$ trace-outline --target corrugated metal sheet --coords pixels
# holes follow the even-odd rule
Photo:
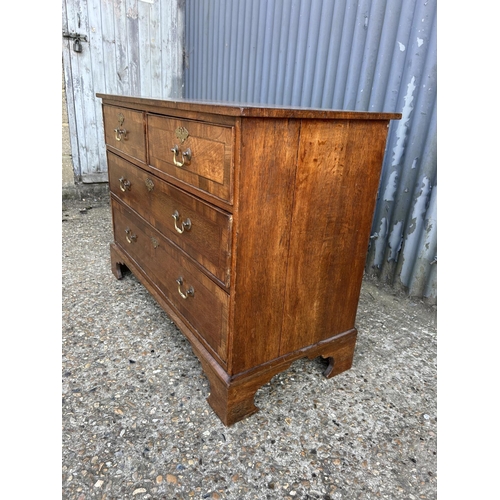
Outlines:
[[[437,181],[436,176],[436,83],[437,65],[436,42],[436,0],[204,0],[186,0],[186,48],[185,95],[190,98],[355,110],[402,112],[402,120],[391,124],[366,267],[368,273],[415,296],[436,300],[437,217],[436,212]]]

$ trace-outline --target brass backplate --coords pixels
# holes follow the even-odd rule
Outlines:
[[[189,135],[189,134],[188,130],[184,127],[179,127],[175,130],[175,134],[181,143],[181,144],[186,140]]]

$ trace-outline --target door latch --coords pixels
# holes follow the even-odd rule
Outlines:
[[[81,42],[83,41],[88,42],[87,37],[88,36],[77,33],[73,33],[63,32],[63,37],[68,38],[74,39],[73,50],[78,53],[81,53],[83,49]]]

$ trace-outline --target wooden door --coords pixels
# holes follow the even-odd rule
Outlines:
[[[107,182],[107,169],[101,103],[95,93],[104,93],[159,98],[182,98],[184,30],[184,20],[181,0],[62,0],[62,46],[64,75],[66,87],[71,146],[75,178],[85,183]],[[76,35],[80,35],[80,47],[75,47]]]

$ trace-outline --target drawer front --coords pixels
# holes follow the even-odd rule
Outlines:
[[[108,166],[110,191],[130,206],[153,226],[197,261],[225,286],[229,286],[230,276],[231,236],[232,216],[190,195],[135,166],[120,157],[108,152]]]
[[[228,308],[229,296],[210,279],[202,273],[190,259],[124,205],[112,198],[113,221],[115,240],[137,263],[155,283],[172,306],[192,327],[221,360],[225,362],[227,358]]]
[[[113,106],[104,105],[103,108],[105,135],[106,144],[121,151],[122,152],[143,162],[146,162],[145,130],[143,113],[141,112]]]
[[[149,159],[150,165],[160,170],[173,178],[228,202],[232,203],[233,131],[232,127],[216,125],[193,121],[153,115],[147,115]],[[177,149],[176,155],[171,149]]]

